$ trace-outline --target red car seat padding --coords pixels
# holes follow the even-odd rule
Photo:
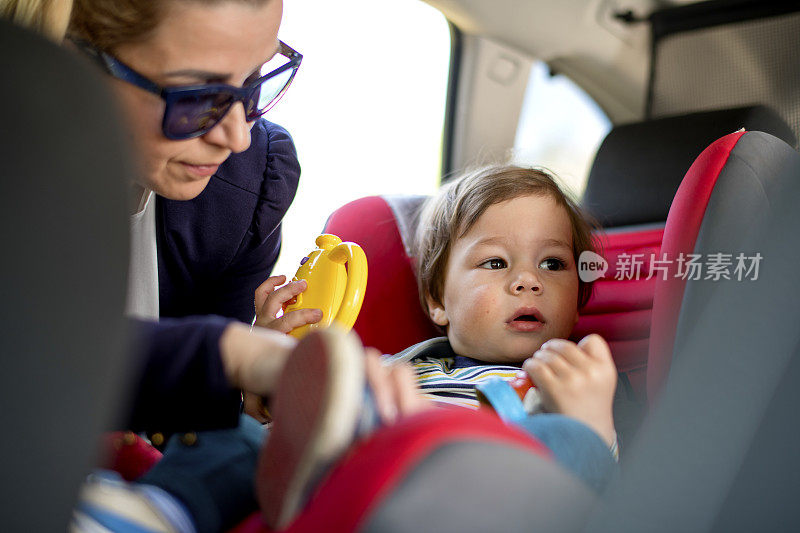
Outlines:
[[[668,216],[660,252],[673,261],[681,254],[692,254],[710,197],[719,176],[736,144],[745,132],[741,131],[727,135],[712,144],[701,153],[689,169],[677,192]],[[670,275],[664,280],[658,280],[655,287],[652,323],[658,326],[652,328],[650,340],[647,373],[647,392],[650,403],[656,397],[668,373],[685,285],[684,279]]]
[[[325,231],[339,236],[344,240],[358,243],[364,249],[368,262],[368,281],[362,308],[354,327],[365,346],[373,346],[385,353],[395,354],[413,344],[442,334],[429,319],[420,306],[412,263],[394,212],[385,198],[375,196],[358,199],[344,206],[331,215],[326,225]],[[410,197],[412,203],[416,198],[416,203],[410,209],[421,204],[424,197]]]
[[[139,436],[129,431],[118,431],[104,434],[101,449],[105,455],[101,462],[101,467],[116,471],[127,481],[133,481],[149,471],[162,457],[162,453]]]
[[[648,279],[649,257],[659,251],[664,228],[659,225],[649,225],[611,231],[600,235],[599,252],[608,262],[609,268],[604,277],[595,281],[590,301],[580,311],[580,318],[572,332],[571,339],[577,341],[590,333],[599,333],[609,342],[617,369],[629,383],[635,400],[643,402],[645,395],[645,379],[655,279]],[[638,276],[620,275],[617,280],[620,254],[637,255],[642,259],[643,267]]]

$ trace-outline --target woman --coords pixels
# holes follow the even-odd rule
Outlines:
[[[294,196],[300,172],[292,140],[283,128],[258,118],[282,97],[303,57],[277,39],[282,10],[282,0],[77,0],[15,0],[0,0],[1,15],[61,42],[69,20],[69,38],[105,70],[129,120],[130,131],[141,162],[141,178],[131,185],[132,252],[128,308],[139,331],[140,375],[134,377],[133,414],[127,428],[176,431],[236,426],[238,418],[241,388],[259,395],[269,394],[294,339],[258,327],[252,331],[236,320],[249,321],[253,314],[253,293],[274,265],[280,246],[280,221]],[[281,303],[304,290],[304,283],[292,283],[273,293],[283,276],[269,278],[256,293],[260,325],[285,332],[320,319],[318,310],[302,309],[275,319]],[[159,86],[170,88],[162,98]]]
[[[108,73],[129,123],[132,138],[141,158],[141,179],[132,184],[131,226],[132,248],[127,313],[142,319],[162,318],[161,322],[138,321],[144,365],[129,426],[150,431],[196,430],[237,424],[240,396],[229,384],[260,394],[268,394],[272,377],[293,341],[263,330],[251,335],[243,324],[220,318],[166,318],[216,315],[248,322],[253,313],[253,293],[275,264],[280,247],[280,221],[293,198],[300,172],[292,140],[284,129],[258,118],[283,95],[299,66],[302,57],[276,38],[283,8],[279,0],[245,1],[216,1],[80,0],[74,4],[68,35]],[[283,319],[306,324],[307,311]]]
[[[142,360],[128,428],[164,432],[231,428],[202,435],[192,454],[204,454],[206,468],[185,470],[183,442],[173,438],[162,461],[142,479],[143,485],[163,487],[180,496],[200,527],[212,530],[236,520],[256,507],[252,492],[253,463],[264,432],[251,419],[239,418],[239,388],[264,396],[273,391],[280,369],[296,342],[289,336],[262,328],[250,329],[234,319],[194,316],[212,314],[248,321],[253,313],[253,293],[274,265],[280,246],[280,222],[293,197],[300,171],[291,139],[282,128],[257,118],[273,105],[289,85],[303,57],[278,39],[282,0],[76,0],[68,37],[110,75],[112,86],[121,101],[141,162],[141,178],[132,185],[131,221],[132,243],[128,312],[137,317]],[[320,319],[318,311],[305,309],[275,319],[280,304],[305,289],[303,282],[272,291],[284,279],[274,276],[262,284],[256,295],[260,325],[285,332]],[[411,374],[383,370],[374,353],[369,365],[370,380],[378,383],[377,408],[387,421],[414,404]],[[234,505],[209,506],[215,487],[222,487]],[[216,477],[221,470],[229,473],[225,481]]]

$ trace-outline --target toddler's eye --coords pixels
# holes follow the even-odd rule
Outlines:
[[[498,258],[492,258],[480,264],[479,267],[487,269],[491,269],[493,270],[506,268],[507,264],[506,264],[505,260]]]
[[[539,263],[539,268],[541,269],[553,271],[562,270],[566,268],[566,264],[563,260],[556,258],[548,258]]]

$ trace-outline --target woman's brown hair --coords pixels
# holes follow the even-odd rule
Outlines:
[[[99,50],[112,51],[121,44],[135,42],[146,39],[156,27],[161,19],[163,11],[168,2],[191,2],[203,5],[212,5],[234,0],[75,0],[69,27],[69,37],[87,41]],[[245,3],[258,6],[272,0],[237,0]]]

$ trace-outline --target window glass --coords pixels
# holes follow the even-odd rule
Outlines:
[[[590,168],[598,147],[611,128],[609,119],[592,98],[566,76],[560,75],[551,76],[547,64],[536,60],[532,66],[516,135],[513,160],[520,164],[543,166],[554,172],[560,179],[574,199],[578,199],[584,191]]]
[[[298,194],[284,221],[282,255],[273,272],[291,277],[296,271],[300,259],[310,251],[329,214],[337,208],[354,199],[375,194],[431,194],[437,188],[441,171],[442,132],[444,119],[450,56],[450,36],[448,24],[441,13],[419,0],[299,0],[285,3],[280,38],[305,56],[292,85],[283,98],[264,118],[284,126],[293,135],[302,169]]]

